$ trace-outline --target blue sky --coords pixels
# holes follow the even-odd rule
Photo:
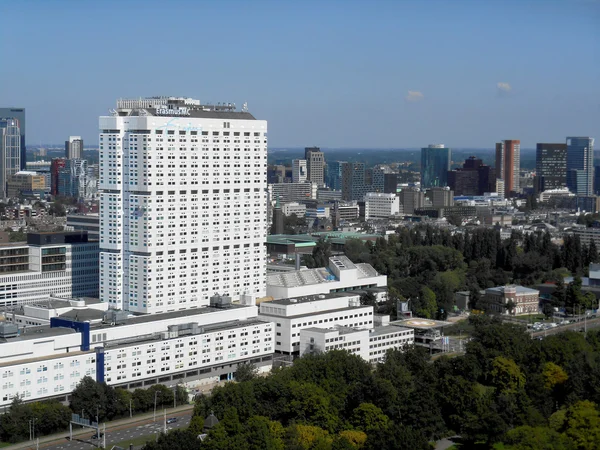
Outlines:
[[[115,105],[116,98],[161,95],[183,95],[214,102],[248,102],[249,110],[258,118],[269,120],[270,147],[306,146],[374,148],[422,147],[430,143],[444,143],[452,147],[491,147],[499,139],[521,139],[523,147],[533,147],[536,142],[563,142],[566,135],[590,135],[600,139],[600,2],[595,0],[487,0],[405,1],[367,0],[241,1],[85,1],[0,1],[0,105],[27,107],[28,145],[44,142],[62,142],[70,135],[82,135],[87,142],[97,144],[97,118]]]

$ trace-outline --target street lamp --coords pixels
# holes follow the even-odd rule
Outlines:
[[[155,391],[154,402],[154,423],[156,420],[156,413],[157,399],[158,391]]]

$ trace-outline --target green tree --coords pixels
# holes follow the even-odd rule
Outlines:
[[[544,380],[544,387],[547,389],[553,389],[555,386],[563,384],[568,380],[568,376],[564,369],[558,365],[552,362],[547,362],[544,366],[542,371],[542,375]]]
[[[511,359],[500,356],[494,358],[492,365],[493,367],[491,374],[492,378],[492,382],[497,389],[501,392],[506,392],[515,393],[523,388],[525,384],[525,377],[516,363]]]
[[[575,450],[574,442],[565,435],[546,427],[541,427],[521,426],[508,431],[503,440],[505,445],[503,448],[507,450],[536,450],[540,449],[551,450]]]
[[[185,430],[173,430],[166,434],[161,434],[156,442],[152,441],[147,442],[142,448],[142,450],[170,450],[174,449],[181,450],[196,450],[200,448],[201,444],[197,438],[197,436]]]
[[[332,255],[331,244],[329,241],[324,238],[320,238],[317,242],[315,247],[312,253],[312,257],[314,261],[314,267],[329,267],[329,259]]]
[[[433,318],[436,312],[438,307],[436,299],[436,294],[428,287],[424,285],[421,289],[421,295],[418,300],[414,302],[413,306],[416,310],[415,312],[417,316],[422,317],[429,318]]]
[[[357,429],[366,432],[367,434],[375,430],[384,429],[388,426],[389,419],[380,408],[371,403],[361,403],[353,412],[350,421],[353,426]]]
[[[238,365],[236,371],[235,376],[235,380],[239,382],[243,382],[248,381],[254,379],[258,375],[258,371],[257,367],[253,364],[248,362],[249,363],[243,363]]]
[[[74,389],[71,396],[70,408],[74,413],[79,414],[88,419],[95,420],[97,415],[99,420],[106,419],[106,412],[108,404],[106,394],[103,383],[98,383],[89,376],[84,376]]]

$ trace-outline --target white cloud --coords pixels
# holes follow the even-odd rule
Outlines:
[[[415,102],[420,101],[424,99],[424,96],[422,92],[418,91],[411,91],[409,90],[407,95],[405,99],[410,102]]]
[[[498,82],[497,85],[497,89],[501,92],[507,93],[511,91],[512,89],[509,83],[505,82]]]

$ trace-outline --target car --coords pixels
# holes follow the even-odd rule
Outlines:
[[[177,422],[177,418],[176,417],[172,417],[168,419],[167,420],[167,424],[177,423],[175,422]]]

